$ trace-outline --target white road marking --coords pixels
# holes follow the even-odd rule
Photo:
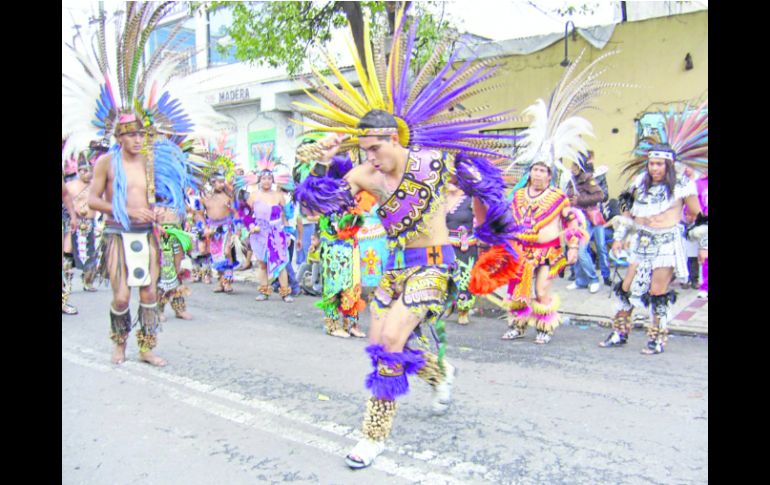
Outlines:
[[[140,383],[152,385],[161,389],[174,399],[221,418],[263,431],[287,440],[318,449],[341,459],[349,451],[338,444],[319,435],[307,433],[295,427],[278,424],[272,417],[276,416],[292,422],[312,427],[355,442],[362,437],[361,432],[348,426],[328,421],[320,421],[301,412],[284,410],[269,402],[247,397],[239,393],[220,388],[141,363],[128,361],[119,366],[100,363],[109,361],[110,355],[63,340],[63,346],[77,352],[72,352],[62,349],[62,357],[69,362],[100,372],[114,372]],[[473,480],[478,480],[480,474],[485,480],[500,483],[502,478],[499,472],[476,463],[459,461],[428,450],[412,451],[389,447],[388,452],[400,454],[439,468],[472,471],[478,474]],[[422,470],[416,467],[398,463],[380,454],[371,467],[417,483],[444,484],[461,484],[466,482],[448,475]],[[243,406],[255,409],[258,413],[239,410],[220,403],[184,392],[161,381],[165,381],[202,394],[212,396]],[[138,373],[148,374],[155,379],[145,378]]]

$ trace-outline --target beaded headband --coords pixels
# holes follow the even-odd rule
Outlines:
[[[648,158],[659,158],[666,159],[672,161],[674,161],[674,154],[670,152],[664,151],[652,151],[648,152]]]

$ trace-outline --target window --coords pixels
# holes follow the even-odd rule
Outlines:
[[[665,126],[664,115],[669,115],[669,113],[657,112],[649,112],[643,114],[639,119],[635,120],[636,126],[636,135],[635,146],[637,146],[640,139],[656,134],[659,134],[661,141],[666,142],[665,137]],[[673,113],[678,116],[681,116],[681,111]],[[703,110],[707,113],[708,109],[707,108]],[[687,111],[692,115],[692,110]]]
[[[208,46],[209,54],[209,66],[220,66],[239,62],[235,57],[235,45],[230,45],[227,49],[227,53],[223,55],[216,46],[229,44],[233,41],[227,34],[227,27],[232,24],[232,12],[228,9],[222,9],[214,12],[208,12],[209,36]]]
[[[183,24],[173,40],[167,45],[165,55],[174,55],[170,53],[182,54],[183,58],[175,73],[182,75],[196,71],[195,40],[195,20],[186,16],[185,18],[162,25],[158,27],[151,33],[147,43],[149,59],[153,54],[168,38],[180,22]]]

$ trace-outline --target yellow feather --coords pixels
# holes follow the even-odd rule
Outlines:
[[[328,132],[334,132],[355,135],[357,134],[357,130],[352,128],[336,127],[330,127],[319,124],[310,123],[293,119],[294,118],[290,118],[290,122],[291,121],[300,125],[308,127],[314,130]]]
[[[355,100],[359,110],[366,108],[366,101],[358,92],[347,80],[339,70],[334,62],[327,53],[326,55],[327,63],[343,87],[344,91],[350,95]]]
[[[303,108],[308,111],[315,113],[335,121],[339,121],[350,126],[356,126],[358,118],[345,114],[345,113],[335,109],[315,96],[313,96],[308,93],[310,97],[320,105],[319,107],[299,102],[292,102],[297,106]]]
[[[346,37],[346,43],[351,53],[355,70],[356,70],[360,84],[366,98],[366,103],[368,106],[372,106],[374,97],[372,92],[370,83],[367,75],[359,57],[358,58],[356,47],[351,43],[350,38]]]
[[[313,72],[320,81],[343,101],[347,104],[351,111],[362,117],[365,112],[366,107],[346,93],[338,89],[334,84],[315,69],[311,68]],[[351,89],[355,92],[352,87],[351,85]]]

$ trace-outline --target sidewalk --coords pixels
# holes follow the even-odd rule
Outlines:
[[[615,313],[615,300],[612,296],[611,288],[602,284],[601,288],[596,294],[590,294],[587,289],[566,290],[571,282],[566,278],[555,278],[552,283],[552,291],[560,295],[561,301],[561,312],[565,317],[569,317],[572,323],[582,322],[598,324],[602,326],[610,327],[612,318]],[[678,297],[673,309],[673,319],[669,326],[670,331],[677,333],[708,335],[708,299],[697,299],[698,290],[679,288],[678,284],[673,284]],[[649,311],[634,310],[634,321],[637,326],[648,323],[649,319]],[[482,304],[484,308],[496,308],[491,302],[484,299]],[[501,288],[495,293],[499,296],[504,296],[504,289]]]
[[[612,296],[611,288],[603,284],[598,292],[594,294],[590,294],[587,289],[567,290],[567,286],[571,283],[567,278],[557,278],[552,281],[552,291],[560,295],[561,301],[561,313],[570,319],[571,323],[581,323],[596,324],[607,327],[611,326],[612,317],[615,313],[615,300]],[[674,288],[678,295],[677,301],[674,305],[673,312],[674,317],[668,328],[674,333],[708,335],[708,299],[697,299],[698,290],[678,288],[678,284],[674,284]],[[477,307],[484,309],[483,313],[487,316],[494,317],[503,315],[500,309],[487,298],[477,298]],[[246,281],[256,283],[256,273],[253,269],[242,272],[234,272],[234,281]],[[649,313],[635,308],[634,315],[634,322],[637,327],[649,322]],[[496,291],[495,295],[500,298],[504,297],[505,286]],[[500,300],[493,296],[490,299]]]

